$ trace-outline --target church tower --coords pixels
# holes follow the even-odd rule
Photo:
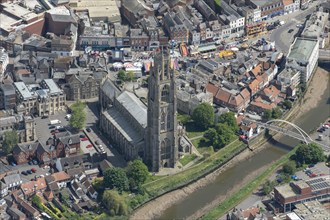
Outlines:
[[[177,107],[176,94],[176,88],[174,74],[174,70],[170,68],[170,59],[168,51],[157,51],[154,57],[154,63],[151,69],[148,81],[148,110],[147,133],[146,141],[147,139],[146,159],[152,171],[157,172],[164,167],[174,167],[178,157],[178,143],[177,128],[176,111]]]

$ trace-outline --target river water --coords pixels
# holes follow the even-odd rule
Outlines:
[[[213,201],[217,196],[224,195],[238,183],[252,172],[259,168],[279,159],[283,155],[289,151],[292,147],[299,143],[297,140],[286,137],[281,137],[278,142],[270,143],[268,141],[266,148],[253,156],[249,159],[242,162],[220,174],[215,180],[204,187],[194,192],[183,200],[167,209],[159,219],[164,219],[168,220],[173,219],[183,219],[194,214],[197,210],[202,208],[207,204]],[[328,83],[327,89],[324,93],[320,102],[317,107],[311,109],[296,121],[296,124],[307,132],[308,132],[317,127],[329,116],[330,106],[330,84]]]

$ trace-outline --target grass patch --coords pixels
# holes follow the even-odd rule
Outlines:
[[[202,138],[203,137],[192,140],[193,145],[197,148],[198,152],[203,155],[204,154],[208,154],[212,155],[214,152],[214,150],[212,146],[208,146],[206,142],[202,141],[204,139]]]
[[[187,165],[187,164],[197,158],[198,157],[194,154],[189,154],[191,155],[184,155],[182,159],[179,160],[182,165],[183,166]]]
[[[241,151],[247,147],[236,139],[235,141],[228,145],[223,148],[209,157],[206,158],[201,162],[193,166],[188,169],[174,175],[170,176],[165,176],[157,180],[147,183],[143,185],[148,193],[151,197],[155,197],[191,182],[198,179],[204,175],[212,171],[231,159],[234,156]]]
[[[186,114],[182,114],[178,113],[177,118],[178,122],[182,122],[180,123],[185,124],[189,122],[190,120],[191,122],[191,116]]]
[[[215,219],[216,219],[222,216],[246,198],[260,185],[280,166],[287,162],[291,156],[295,153],[296,149],[294,149],[286,155],[282,157],[271,165],[263,172],[260,174],[252,181],[247,184],[237,192],[233,194],[230,198],[224,201],[218,206],[205,215],[201,218],[202,220]]]
[[[149,175],[145,183],[146,184],[150,182],[152,182],[160,179],[164,177],[165,176],[153,175]]]
[[[185,124],[186,130],[186,134],[188,137],[189,138],[197,137],[198,136],[202,136],[204,134],[205,130],[201,129],[200,127],[196,126],[194,122],[191,121]]]

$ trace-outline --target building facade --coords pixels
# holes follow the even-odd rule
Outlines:
[[[163,167],[174,167],[178,157],[178,138],[177,129],[176,112],[177,108],[175,79],[174,74],[174,70],[170,68],[170,58],[168,52],[162,51],[156,54],[154,58],[154,65],[152,68],[148,84],[148,116],[147,139],[147,161],[151,168],[151,170],[156,172]]]
[[[297,38],[296,38],[292,45],[290,47],[289,52],[287,58],[286,67],[291,68],[297,70],[301,72],[301,82],[304,83],[308,82],[314,70],[317,65],[319,54],[319,43],[317,39]]]

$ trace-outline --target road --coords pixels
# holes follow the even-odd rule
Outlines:
[[[305,21],[307,16],[311,14],[316,9],[316,5],[320,3],[320,1],[318,2],[314,2],[310,4],[309,8],[305,10],[301,10],[293,13],[274,18],[275,20],[279,20],[286,21],[286,23],[282,26],[272,31],[270,35],[270,39],[271,41],[275,41],[276,48],[280,50],[285,53],[288,53],[289,49],[290,46],[294,39],[294,37],[297,33],[299,29],[295,26],[298,24],[303,24]],[[289,32],[287,31],[291,29],[295,30],[291,33],[287,33]]]
[[[98,103],[98,99],[96,98],[88,100],[86,108],[87,117],[86,118],[86,128],[88,127],[92,128],[90,132],[85,131],[91,141],[96,147],[98,146],[94,143],[97,141],[104,149],[104,150],[107,154],[107,158],[110,163],[114,166],[119,167],[124,167],[126,166],[126,162],[121,154],[118,153],[116,149],[113,148],[113,144],[110,143],[109,137],[107,137],[100,132],[98,126],[99,114]]]

